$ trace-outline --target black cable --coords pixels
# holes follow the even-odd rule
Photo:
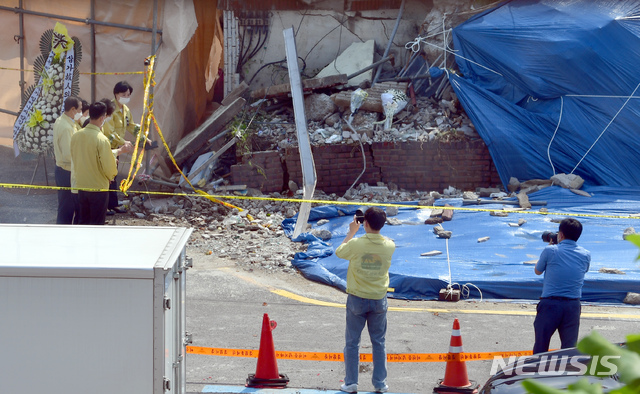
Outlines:
[[[247,57],[247,60],[250,59],[256,55],[260,47],[261,42],[262,38],[262,29],[258,29],[258,39],[256,45],[251,52]]]
[[[244,28],[244,33],[241,47],[240,48],[240,58],[239,58],[236,72],[241,74],[242,68],[246,63],[250,57],[247,56],[253,41],[254,31],[250,26]],[[249,33],[249,42],[245,51],[244,47],[244,38],[247,33],[247,29]]]
[[[258,43],[254,49],[254,52],[248,57],[250,58],[254,57],[265,44],[268,36],[268,26],[263,26],[261,30],[260,28],[260,33]],[[260,41],[260,38],[262,38],[262,41]],[[264,37],[263,35],[262,33],[264,33]]]
[[[286,62],[286,59],[283,59],[283,60],[271,62],[265,64],[258,69],[254,74],[250,80],[249,79],[248,85],[252,85],[251,84],[253,80],[258,74],[261,71],[266,67],[272,65],[280,63]]]

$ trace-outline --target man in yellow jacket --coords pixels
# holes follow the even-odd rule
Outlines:
[[[349,226],[349,230],[341,245],[335,251],[337,257],[349,260],[347,275],[347,290],[345,345],[344,351],[345,373],[344,383],[339,390],[350,393],[358,392],[359,350],[362,329],[367,325],[372,346],[373,360],[372,382],[375,392],[388,392],[385,342],[387,327],[387,291],[389,284],[389,271],[392,256],[395,250],[395,245],[393,241],[381,235],[380,231],[386,221],[386,213],[379,207],[370,207],[365,211],[363,221],[356,216]],[[365,233],[363,237],[354,239],[362,221]]]
[[[71,139],[72,175],[74,187],[79,188],[78,197],[79,224],[87,224],[102,225],[105,221],[107,209],[109,183],[117,174],[116,156],[122,153],[131,152],[132,148],[131,144],[126,144],[113,152],[108,138],[102,133],[101,128],[107,116],[107,106],[101,102],[95,102],[90,107],[89,111],[90,121],[87,126],[74,134]]]
[[[82,103],[77,97],[71,96],[64,100],[64,113],[57,118],[53,126],[53,140],[55,160],[56,162],[55,173],[56,185],[59,187],[71,187],[71,158],[70,143],[72,135],[78,130],[76,121],[82,116]],[[74,194],[69,190],[58,190],[58,199],[57,224],[72,224],[77,210],[77,202]],[[79,218],[75,218],[76,223]]]

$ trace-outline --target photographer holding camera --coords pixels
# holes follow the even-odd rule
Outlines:
[[[367,325],[372,346],[373,360],[372,383],[376,392],[386,392],[388,388],[386,381],[387,376],[385,339],[387,326],[387,291],[389,284],[389,271],[392,256],[395,250],[395,245],[393,241],[381,235],[380,231],[386,221],[386,213],[379,207],[370,207],[363,213],[359,209],[349,226],[349,230],[344,240],[335,253],[337,257],[349,260],[346,291],[348,295],[346,306],[346,321],[344,359],[346,372],[341,391],[352,393],[358,392],[359,350],[362,329]],[[364,236],[353,239],[362,222],[365,232]]]
[[[535,342],[533,350],[534,354],[548,351],[551,338],[557,329],[561,340],[561,348],[567,348],[576,346],[578,337],[581,311],[581,305],[580,301],[585,274],[589,269],[591,257],[590,252],[576,243],[582,232],[582,225],[578,220],[571,218],[565,218],[560,222],[558,234],[545,232],[542,237],[544,241],[550,244],[543,250],[535,267],[535,273],[539,275],[544,274],[542,295],[537,306],[537,314],[534,322]]]

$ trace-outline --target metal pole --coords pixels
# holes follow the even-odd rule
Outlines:
[[[153,29],[137,26],[113,23],[98,21],[93,18],[87,18],[85,19],[53,14],[20,9],[14,7],[0,6],[0,10],[12,11],[17,13],[33,15],[47,17],[55,19],[64,20],[83,23],[88,24],[122,28],[127,29],[148,32],[152,32]],[[162,30],[158,30],[157,33],[162,34]]]
[[[152,47],[151,54],[155,56],[156,50],[156,36],[157,30],[158,8],[158,0],[154,0],[153,16],[152,39]]]
[[[18,117],[20,113],[8,110],[7,110],[0,108],[0,113],[4,113]]]
[[[91,37],[91,95],[90,102],[92,103],[96,101],[96,52],[95,29],[95,25],[91,23],[90,27]],[[95,0],[91,0],[90,7],[90,13],[91,19],[95,19]]]
[[[153,23],[152,34],[151,51],[151,55],[155,55],[156,51],[156,36],[158,20],[158,0],[154,0],[153,11]],[[144,156],[144,167],[143,174],[151,175],[152,173],[150,166],[150,154]],[[153,97],[154,88],[152,84],[149,88],[149,97]],[[143,103],[143,116],[146,111],[144,107],[147,103]],[[186,380],[186,375],[182,378]],[[145,140],[145,146],[147,143]],[[153,70],[150,71],[153,73]]]
[[[396,20],[396,23],[392,32],[390,39],[383,55],[383,59],[387,57],[389,52],[400,23],[404,8],[405,0],[402,0],[398,16]],[[376,83],[382,70],[382,67],[378,67],[374,78],[372,82],[372,87]]]
[[[24,97],[25,87],[26,84],[24,74],[24,16],[22,13],[19,16],[19,34],[20,56],[20,81],[19,83],[21,91],[21,99]],[[23,5],[22,0],[20,0],[19,4],[19,8],[22,9]]]

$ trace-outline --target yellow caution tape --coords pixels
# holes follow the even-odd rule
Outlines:
[[[426,362],[471,361],[493,360],[496,356],[501,358],[528,356],[532,355],[532,350],[525,351],[491,352],[459,353],[437,353],[387,354],[387,362],[409,363]],[[335,361],[340,362],[344,361],[343,353],[284,351],[275,351],[275,357],[278,359],[301,360],[306,361]],[[238,349],[216,348],[192,346],[187,346],[187,353],[194,354],[228,357],[234,357],[257,358],[259,351],[248,349]],[[373,362],[372,354],[364,353],[360,353],[360,362]]]
[[[203,196],[211,201],[242,212],[244,209],[220,200],[201,190],[193,186],[189,179],[182,171],[177,164],[171,152],[154,115],[153,108],[153,95],[150,94],[151,87],[155,86],[155,73],[154,69],[155,61],[155,54],[146,59],[147,67],[144,79],[144,113],[141,122],[141,128],[139,133],[137,134],[128,175],[120,184],[120,190],[126,195],[128,190],[132,184],[137,172],[141,165],[144,152],[143,148],[138,156],[138,149],[141,136],[144,132],[145,140],[149,133],[150,125],[152,121],[167,153],[170,159],[181,176],[196,193],[196,195]],[[254,220],[251,215],[247,215],[247,218],[252,221]]]
[[[150,116],[152,116],[153,98],[150,92],[151,88],[155,86],[155,54],[145,59],[146,67],[143,80],[143,114],[141,119],[139,132],[137,133],[127,178],[122,180],[119,187],[122,192],[127,196],[127,191],[131,186],[136,175],[141,165],[144,154],[144,149],[140,149],[140,154],[138,154],[140,140],[144,132],[145,144],[149,133],[150,123]]]
[[[418,209],[444,209],[444,206],[427,206],[411,204],[386,203],[354,201],[346,201],[303,199],[280,198],[266,197],[255,197],[231,195],[221,195],[209,194],[201,190],[196,190],[196,193],[180,193],[136,190],[135,193],[151,195],[191,197],[204,197],[214,202],[242,211],[243,209],[220,200],[228,199],[285,202],[294,203],[298,204],[302,202],[323,205],[349,205],[361,207],[364,206],[379,206]],[[586,214],[562,212],[540,211],[525,211],[515,210],[508,213],[521,214],[528,214],[535,215],[585,217],[622,219],[640,219],[640,216],[616,215],[594,214]],[[52,186],[0,183],[0,188],[27,189],[73,190],[96,191],[107,191],[109,190],[95,189],[73,188]],[[446,207],[446,209],[476,212],[505,212],[504,210],[498,209],[469,208],[461,207]],[[166,143],[163,138],[164,145]],[[182,176],[186,178],[182,172]]]

